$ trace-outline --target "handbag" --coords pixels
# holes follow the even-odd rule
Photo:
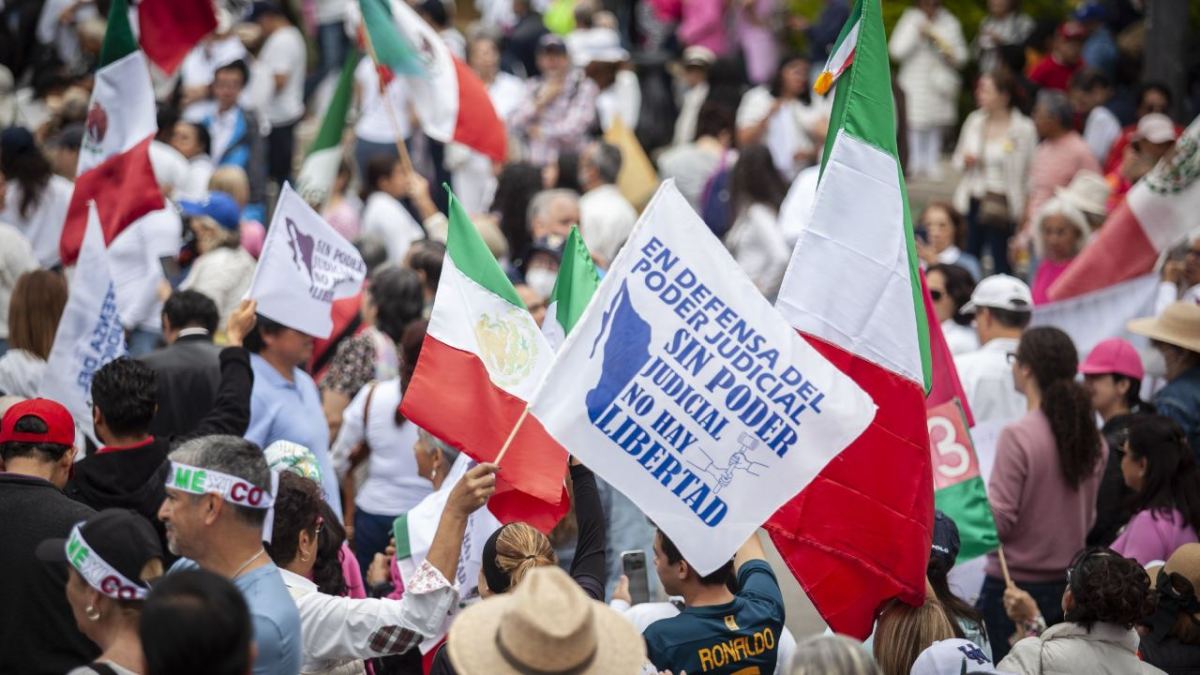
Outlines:
[[[988,191],[980,198],[976,216],[978,223],[989,229],[1005,231],[1012,231],[1014,222],[1009,205],[1007,196],[1001,193]]]
[[[343,512],[343,523],[348,543],[353,544],[355,505],[355,499],[357,487],[355,476],[356,470],[370,457],[371,449],[367,439],[369,418],[373,396],[378,382],[373,382],[369,384],[363,415],[363,438],[349,451],[349,468],[341,479],[340,484]]]

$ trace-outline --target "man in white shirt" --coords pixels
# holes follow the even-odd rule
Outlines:
[[[622,162],[620,150],[614,145],[599,141],[588,146],[580,156],[579,169],[580,184],[586,192],[579,201],[581,234],[591,253],[601,261],[604,267],[610,264],[627,238],[637,220],[637,212],[619,191],[615,184]]]
[[[290,179],[294,152],[295,128],[305,111],[303,94],[307,57],[304,39],[299,30],[289,22],[279,6],[273,2],[255,2],[249,19],[261,27],[265,40],[258,56],[256,75],[263,79],[262,90],[267,96],[262,103],[265,116],[271,127],[268,143],[268,178],[279,184]]]
[[[981,347],[977,350],[955,357],[955,365],[976,424],[994,421],[1004,423],[1020,418],[1026,411],[1025,397],[1015,389],[1009,355],[1015,352],[1022,333],[1031,320],[1033,303],[1030,288],[1020,280],[1007,275],[995,275],[986,278],[975,288],[970,300],[960,311],[975,315],[975,326]]]
[[[1084,119],[1083,137],[1092,153],[1100,163],[1104,163],[1113,144],[1121,134],[1123,128],[1116,116],[1106,105],[1111,98],[1113,91],[1112,84],[1108,76],[1098,70],[1082,70],[1073,77],[1070,84],[1069,98],[1078,115]]]
[[[399,158],[397,141],[408,143],[412,132],[410,121],[412,117],[403,78],[395,77],[381,90],[379,75],[370,57],[364,56],[354,71],[355,93],[359,114],[354,127],[355,141],[355,159],[360,176],[366,176],[368,161],[379,154]]]
[[[378,237],[386,245],[389,262],[403,264],[412,242],[425,238],[425,231],[399,201],[409,195],[410,178],[402,163],[396,156],[376,155],[367,162],[365,181],[370,191],[361,214],[361,234]]]

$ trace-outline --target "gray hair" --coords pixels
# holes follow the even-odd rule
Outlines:
[[[616,146],[599,140],[590,148],[592,164],[604,183],[615,183],[619,174],[622,164],[622,157],[620,149]]]
[[[243,438],[230,435],[210,435],[188,440],[168,455],[171,461],[220,472],[242,479],[270,493],[270,471],[263,452],[257,445]],[[230,504],[232,510],[248,523],[255,526],[262,526],[268,510]]]
[[[527,223],[532,224],[533,221],[545,215],[553,203],[559,199],[568,199],[574,202],[578,202],[578,194],[572,190],[564,188],[557,188],[539,191],[531,200],[527,209]]]
[[[1072,129],[1074,110],[1067,95],[1062,91],[1043,89],[1038,92],[1035,102],[1036,107],[1041,107],[1048,113],[1056,117],[1064,129]]]
[[[840,635],[822,635],[809,638],[798,643],[789,668],[786,672],[792,675],[880,675],[880,670],[874,659],[866,650],[862,642]]]

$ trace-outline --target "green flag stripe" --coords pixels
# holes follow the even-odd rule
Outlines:
[[[377,63],[386,66],[397,74],[420,75],[424,73],[424,68],[413,47],[397,28],[387,0],[359,0],[364,25],[368,33]]]
[[[570,333],[598,288],[599,277],[589,251],[576,226],[572,226],[564,247],[562,260],[551,299],[556,303],[556,318],[566,334]]]
[[[446,188],[450,192],[447,245],[447,253],[458,270],[481,286],[517,307],[525,308],[524,304],[516,292],[513,286],[490,251],[453,192]]]
[[[395,558],[398,560],[404,560],[412,556],[407,520],[409,515],[404,514],[394,519],[393,524],[393,535],[395,542]]]
[[[837,82],[830,126],[834,130],[841,129],[866,143],[876,147],[897,159],[897,175],[904,203],[904,224],[909,272],[925,389],[927,394],[932,383],[932,363],[929,345],[929,334],[906,186],[898,155],[890,63],[879,0],[858,0],[843,30],[845,35],[856,20],[861,20],[853,63]],[[822,162],[822,173],[839,134],[829,133]]]
[[[340,74],[334,94],[327,108],[317,135],[310,148],[308,154],[321,150],[338,146],[341,142],[352,98],[355,70],[362,55],[356,50],[351,50],[347,56]]]
[[[942,511],[954,521],[959,531],[960,549],[957,561],[962,562],[985,554],[999,547],[999,541],[993,517],[982,478],[977,476],[973,478],[939,490],[934,493],[935,508]]]
[[[110,6],[105,33],[100,53],[98,69],[108,65],[138,50],[138,43],[134,36],[129,19],[129,10],[127,0],[113,0]]]

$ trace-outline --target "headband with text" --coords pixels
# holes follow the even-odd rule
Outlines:
[[[72,566],[89,585],[108,597],[119,600],[144,600],[149,591],[144,584],[131,581],[99,556],[83,538],[79,524],[72,528],[65,546],[67,560]]]
[[[244,479],[211,469],[197,467],[172,461],[167,478],[166,487],[197,495],[218,494],[224,501],[237,505],[251,508],[268,510],[263,527],[263,540],[270,543],[273,526],[274,510],[274,495],[278,490],[278,473],[272,470],[270,491],[255,485]]]

